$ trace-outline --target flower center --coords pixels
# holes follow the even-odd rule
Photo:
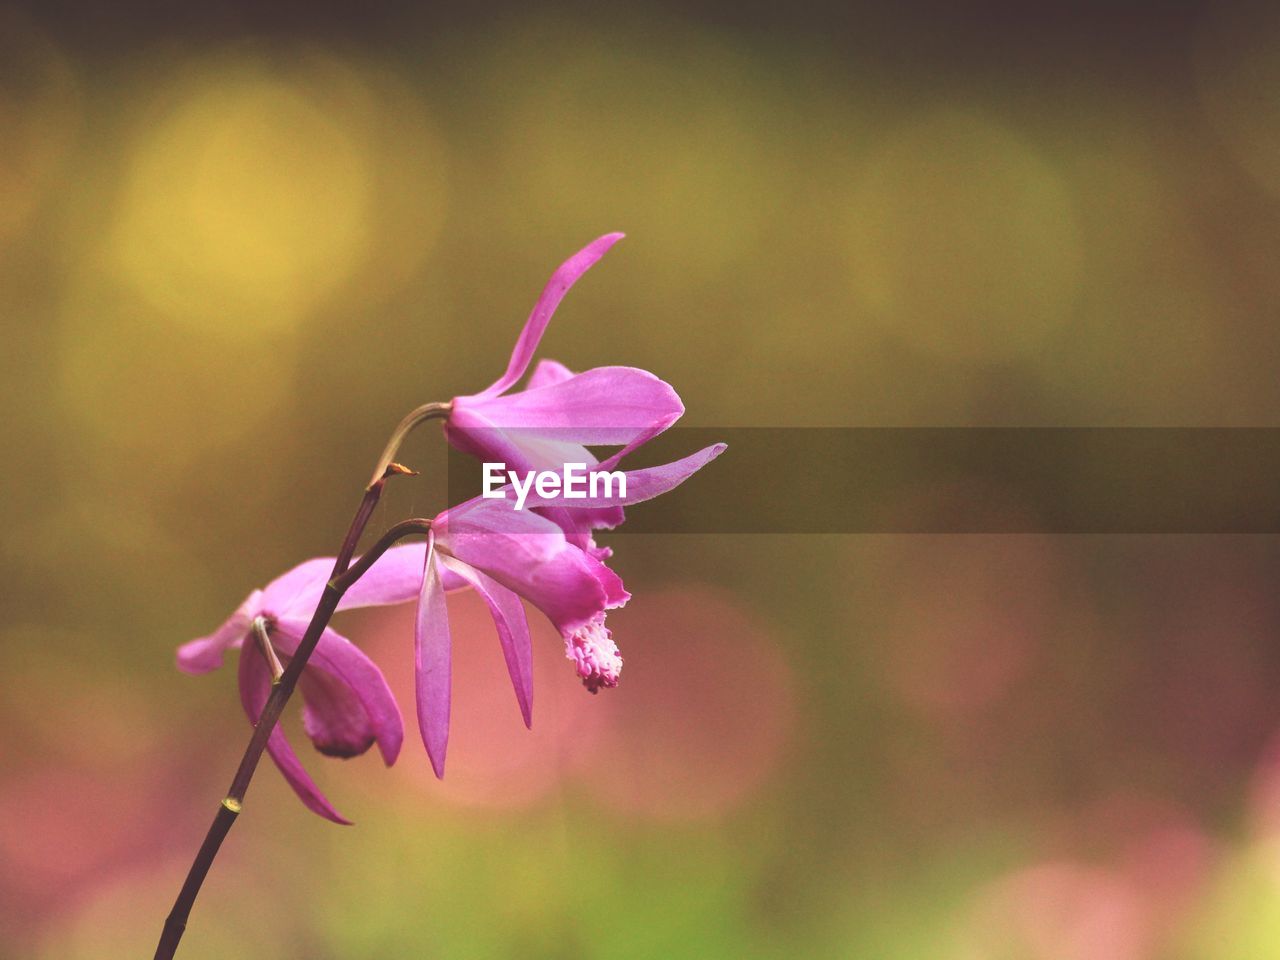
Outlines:
[[[610,630],[604,625],[605,613],[599,613],[587,624],[565,636],[566,656],[575,662],[577,672],[587,690],[595,695],[601,687],[617,687],[623,662],[616,645],[612,640]]]

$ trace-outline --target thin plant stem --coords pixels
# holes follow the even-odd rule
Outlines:
[[[190,869],[161,933],[154,960],[172,960],[184,932],[193,904],[222,843],[242,809],[244,797],[269,738],[295,688],[299,678],[346,590],[398,539],[430,530],[429,520],[408,520],[391,527],[351,568],[351,559],[379,501],[387,477],[411,472],[391,462],[411,428],[427,420],[448,415],[450,404],[426,404],[405,417],[396,429],[382,456],[378,473],[366,489],[339,551],[331,574],[304,635],[290,661],[273,686],[232,781]]]
[[[273,684],[279,683],[284,669],[279,660],[269,636],[269,630],[266,618],[258,615],[252,622],[252,628],[262,653],[269,666]]]
[[[432,402],[416,408],[404,417],[394,430],[373,472],[369,487],[371,489],[383,480],[388,469],[393,467],[395,458],[402,443],[414,428],[427,420],[447,417],[451,411],[452,403]]]

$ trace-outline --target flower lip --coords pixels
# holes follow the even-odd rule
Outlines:
[[[566,657],[575,662],[577,673],[589,693],[596,694],[602,688],[615,688],[618,684],[623,662],[610,630],[604,625],[605,617],[602,612],[586,625],[565,635]]]

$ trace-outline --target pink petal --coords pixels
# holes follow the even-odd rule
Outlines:
[[[527,383],[526,389],[534,389],[555,384],[571,378],[575,375],[573,371],[557,361],[549,359],[542,359],[535,367]]]
[[[662,432],[684,413],[683,403],[670,385],[645,370],[627,367],[598,367],[548,386],[498,396],[456,397],[449,419],[449,432],[483,429],[487,423],[505,430],[517,430],[526,435],[585,444],[627,444],[647,430]]]
[[[582,463],[591,468],[598,460],[583,444],[538,436],[527,430],[506,430],[497,427],[482,414],[472,409],[464,409],[445,426],[446,439],[456,448],[482,461],[505,464],[507,469],[522,473],[532,470],[550,469],[558,471],[567,463]],[[592,529],[613,529],[625,521],[625,514],[619,505],[576,512],[570,523],[565,516],[552,517],[569,534],[581,532],[588,539]],[[648,439],[665,429],[667,424],[648,424],[627,449],[636,449],[638,436]],[[575,537],[572,541],[585,548],[583,537]]]
[[[467,588],[471,586],[454,571],[440,567],[438,571],[444,591],[450,593]]]
[[[553,274],[534,307],[517,341],[505,374],[482,392],[483,397],[501,393],[517,382],[527,369],[550,320],[560,302],[571,286],[619,240],[625,235],[619,233],[611,233],[596,239],[563,263]]]
[[[559,471],[565,463],[583,463],[594,466],[598,459],[582,444],[574,442],[541,438],[526,431],[497,431],[504,447],[511,456],[523,458],[517,461],[500,456],[495,459],[508,464],[508,469],[550,469]]]
[[[298,688],[303,700],[303,724],[305,732],[319,752],[327,756],[345,759],[363,755],[374,743],[376,738],[362,705],[351,689],[324,671],[308,668],[299,679]]]
[[[598,561],[568,541],[560,528],[552,521],[529,510],[517,511],[509,500],[477,498],[442,514],[434,521],[439,549],[488,575],[536,606],[563,632],[585,625],[607,607],[608,597],[597,573]]]
[[[605,594],[605,608],[614,609],[624,606],[630,599],[631,595],[625,588],[621,577],[606,565],[601,558],[592,553],[587,553],[588,562]]]
[[[449,730],[451,699],[451,644],[445,597],[433,548],[433,540],[429,539],[427,545],[425,574],[423,578],[415,626],[415,680],[419,729],[434,771],[438,779],[443,777]]]
[[[337,605],[338,611],[371,606],[391,605],[414,600],[420,594],[425,557],[425,541],[398,545],[386,551],[363,576],[347,590]],[[333,559],[327,558],[326,579],[318,582],[314,581],[300,592],[284,608],[272,608],[278,616],[310,619],[320,599]],[[442,578],[446,591],[461,589],[468,585],[450,571]]]
[[[392,605],[416,599],[420,594],[426,554],[426,541],[399,544],[386,551],[360,579],[349,588],[338,604],[338,611],[368,606]]]
[[[486,418],[479,408],[464,407],[460,409],[456,407],[444,425],[444,436],[451,446],[484,462],[500,462],[508,465],[510,469],[527,470],[527,456],[520,445],[505,431]]]
[[[356,645],[328,627],[322,634],[300,679],[300,688],[306,703],[304,710],[304,728],[319,751],[332,756],[350,757],[362,754],[376,741],[387,766],[395,762],[403,742],[403,722],[397,703],[380,669]],[[277,651],[283,658],[292,656],[308,625],[308,620],[282,618],[271,635]]]
[[[553,521],[564,533],[568,542],[598,560],[607,560],[612,554],[611,548],[598,546],[591,535],[594,529],[612,529],[625,521],[625,514],[622,507],[571,509],[562,506],[541,506],[536,509],[539,514]]]
[[[519,597],[482,573],[453,558],[440,554],[439,559],[443,567],[454,571],[474,588],[488,606],[496,628],[516,697],[526,726],[531,728],[532,696],[532,647],[526,613]]]
[[[306,772],[289,744],[281,728],[277,725],[268,739],[267,750],[285,778],[305,805],[319,815],[339,824],[348,825],[352,823],[336,811]],[[243,706],[251,722],[256,725],[270,693],[270,671],[262,654],[256,644],[246,644],[241,647],[239,678],[240,693]]]
[[[589,497],[569,501],[560,496],[541,498],[531,488],[524,507],[555,505],[570,510],[582,507],[593,508],[614,505],[628,505],[651,499],[668,492],[678,486],[700,469],[720,455],[728,446],[723,443],[716,443],[677,461],[653,467],[626,471],[626,496],[617,496],[619,485],[615,482],[613,486],[614,496]],[[602,470],[613,469],[615,457],[610,457],[595,469]]]
[[[261,613],[262,591],[254,591],[228,620],[223,623],[213,634],[184,644],[176,652],[177,667],[188,674],[202,674],[221,667],[226,650],[239,644],[250,630],[253,619]]]
[[[568,544],[582,552],[584,557],[572,559],[591,572],[604,592],[603,609],[611,609],[623,606],[631,597],[619,576],[602,562],[612,555],[612,550],[596,545],[592,537],[590,524],[602,516],[608,518],[616,514],[621,522],[623,512],[621,507],[573,509],[558,505],[547,505],[539,508],[536,513],[555,524],[563,533]],[[578,626],[575,619],[573,626]]]
[[[508,430],[497,426],[478,410],[467,408],[457,412],[444,427],[446,438],[451,445],[481,461],[504,464],[507,470],[523,473],[530,470],[545,469],[559,470],[566,462],[581,462],[594,465],[597,459],[581,443],[537,437],[526,431]]]
[[[609,506],[577,509],[573,511],[580,516],[580,523],[585,530],[611,530],[615,529],[625,522],[626,516],[622,506]],[[602,551],[602,556],[607,558],[611,552],[608,548],[595,548]],[[582,549],[589,549],[584,545]]]
[[[335,557],[318,557],[303,562],[270,582],[263,590],[263,609],[276,615],[291,611],[295,606],[307,602],[302,598],[313,597],[317,600],[331,574]],[[314,610],[315,605],[312,601],[310,609]]]

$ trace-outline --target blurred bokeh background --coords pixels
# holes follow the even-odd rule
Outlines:
[[[591,237],[618,228],[630,236],[572,292],[542,348],[576,369],[614,362],[650,368],[679,387],[695,426],[1038,425],[1280,425],[1280,18],[1271,7],[1216,4],[868,4],[399,5],[62,3],[0,11],[0,421],[4,534],[0,539],[0,958],[146,957],[248,734],[231,671],[193,679],[173,669],[173,647],[214,628],[254,585],[338,543],[374,456],[404,410],[489,383],[550,269]],[[617,535],[617,563],[636,599],[610,620],[628,661],[623,686],[593,699],[576,684],[550,628],[539,628],[534,732],[523,730],[485,614],[473,597],[454,599],[456,703],[448,779],[436,783],[412,735],[397,767],[303,755],[353,829],[308,815],[267,763],[204,890],[181,957],[882,958],[889,960],[1263,960],[1280,955],[1280,546],[1269,537]],[[395,608],[340,620],[408,694],[411,612]],[[424,430],[402,457],[427,473],[387,498],[385,520],[439,508],[440,437]],[[700,476],[687,495],[714,499],[727,459]]]

